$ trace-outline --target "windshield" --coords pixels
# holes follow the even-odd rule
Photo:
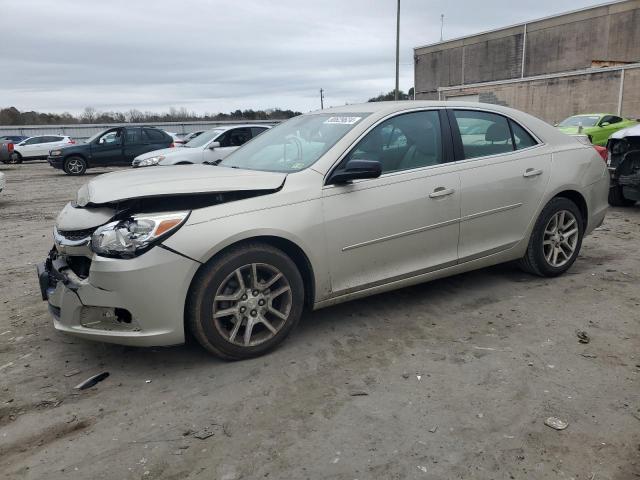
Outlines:
[[[349,131],[357,125],[369,113],[342,113],[338,114],[314,114],[297,116],[263,133],[226,157],[219,165],[223,166],[253,170],[284,172],[292,172],[299,171],[308,167],[314,163]]]
[[[187,142],[184,146],[193,148],[197,147],[201,147],[207,144],[218,136],[226,130],[218,128],[219,129],[214,129],[206,131],[191,140]]]
[[[596,125],[600,117],[596,115],[579,115],[570,117],[562,121],[558,126],[565,127],[576,127],[581,125],[584,127],[590,127]]]

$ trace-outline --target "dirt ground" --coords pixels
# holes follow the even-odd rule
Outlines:
[[[0,477],[8,479],[155,479],[330,479],[639,479],[640,473],[640,207],[611,210],[603,226],[585,240],[580,258],[567,274],[557,279],[534,278],[506,265],[441,280],[306,314],[296,332],[276,352],[256,360],[226,363],[211,357],[195,344],[168,348],[138,349],[82,341],[55,332],[39,293],[34,264],[44,258],[52,244],[51,231],[57,212],[96,171],[82,178],[71,178],[41,162],[0,167],[7,176],[7,186],[0,196]],[[73,389],[81,380],[105,370],[111,376],[84,392]],[[567,430],[556,431],[543,424],[550,415],[569,422]],[[591,343],[582,344],[575,333],[586,330]]]

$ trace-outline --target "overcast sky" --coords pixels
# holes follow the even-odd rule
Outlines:
[[[202,113],[251,108],[287,107],[305,112],[319,107],[319,88],[325,89],[326,106],[360,102],[394,88],[395,22],[396,0],[235,0],[119,0],[99,1],[59,0],[0,0],[2,23],[0,30],[0,107],[14,106],[22,110],[78,113],[87,105],[102,110],[138,110],[163,111],[172,106]],[[441,12],[445,15],[444,38],[452,38],[601,3],[589,0],[402,0],[400,87],[406,91],[413,85],[413,47],[439,41]]]

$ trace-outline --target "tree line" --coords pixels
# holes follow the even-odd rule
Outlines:
[[[30,111],[21,112],[16,107],[0,108],[0,125],[45,125],[68,124],[117,123],[173,122],[190,121],[254,120],[284,120],[301,114],[301,112],[290,110],[272,109],[268,110],[238,109],[232,112],[212,114],[208,113],[200,114],[190,112],[185,108],[172,108],[167,112],[159,113],[146,111],[144,112],[134,109],[125,112],[113,111],[99,111],[92,107],[86,107],[78,116],[67,112],[61,114]]]

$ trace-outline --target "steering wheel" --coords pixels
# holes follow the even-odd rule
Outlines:
[[[302,144],[299,139],[295,136],[288,136],[285,140],[283,147],[283,160],[285,163],[289,161],[290,162],[302,161]],[[287,160],[287,144],[293,144],[296,149],[296,156],[291,160]]]

